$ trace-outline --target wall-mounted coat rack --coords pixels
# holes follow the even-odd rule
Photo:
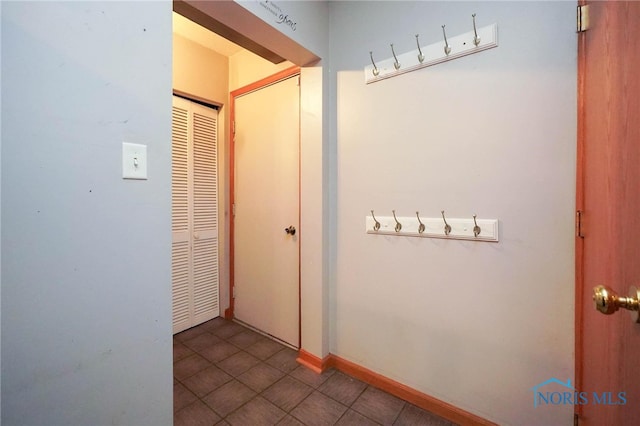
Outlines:
[[[375,60],[373,51],[369,52],[372,64],[364,66],[365,83],[371,83],[406,73],[479,52],[498,46],[497,23],[480,28],[476,28],[474,13],[473,18],[473,30],[469,32],[453,37],[446,37],[446,25],[442,25],[443,40],[426,46],[419,46],[419,35],[416,36],[417,49],[407,53],[396,55],[393,44],[389,45],[393,57],[379,61]]]
[[[448,218],[443,210],[440,217],[421,217],[419,211],[413,216],[397,216],[394,209],[391,216],[378,216],[372,211],[370,216],[366,216],[366,233],[371,234],[433,238],[468,240],[490,242],[499,242],[498,227],[499,220],[495,219],[478,219],[475,214],[467,218]]]

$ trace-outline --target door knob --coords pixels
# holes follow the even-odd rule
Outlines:
[[[607,286],[599,285],[594,288],[593,300],[594,300],[596,309],[602,313],[608,315],[612,314],[621,308],[629,310],[633,321],[637,323],[640,322],[640,292],[635,286],[631,286],[629,290],[629,297],[624,297],[620,296],[613,290]]]
[[[294,226],[290,226],[287,228],[285,228],[285,232],[288,234],[294,236],[296,232],[296,228]]]

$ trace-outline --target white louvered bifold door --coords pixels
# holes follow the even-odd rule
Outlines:
[[[173,330],[176,333],[213,318],[219,315],[218,294],[217,163],[217,111],[175,96],[173,101],[172,162],[172,236]]]

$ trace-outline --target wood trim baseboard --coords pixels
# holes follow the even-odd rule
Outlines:
[[[299,349],[298,356],[296,360],[298,363],[310,369],[316,373],[320,374],[331,366],[329,364],[331,355],[329,355],[323,359],[321,359],[303,349]]]
[[[463,426],[497,426],[497,424],[481,417],[409,387],[352,362],[332,354],[322,359],[300,348],[297,362],[319,374],[329,368],[334,368],[399,398],[439,416]]]

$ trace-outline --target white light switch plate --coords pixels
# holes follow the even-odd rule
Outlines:
[[[122,150],[123,156],[123,163],[122,167],[124,179],[147,179],[147,147],[146,145],[123,142]]]

